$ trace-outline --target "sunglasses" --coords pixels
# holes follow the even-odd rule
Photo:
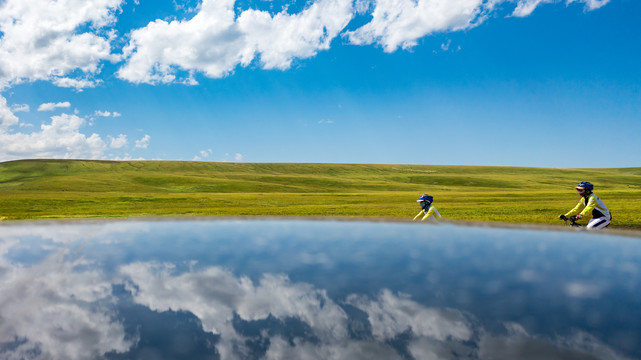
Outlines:
[[[577,192],[580,193],[584,193],[585,191],[585,189],[576,188]]]

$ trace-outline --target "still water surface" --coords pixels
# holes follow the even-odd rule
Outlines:
[[[17,223],[0,225],[0,359],[641,359],[641,239],[583,233],[415,224],[287,220],[172,220],[50,223]]]

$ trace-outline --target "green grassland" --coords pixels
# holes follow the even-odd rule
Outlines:
[[[595,191],[612,211],[614,219],[612,227],[641,229],[641,168],[589,169],[560,169],[513,167],[336,164],[226,163],[153,161],[22,160],[0,163],[0,219],[11,220],[159,216],[312,216],[411,219],[419,210],[416,199],[422,192],[435,196],[434,204],[446,219],[455,220],[519,223],[560,224],[557,215],[573,207],[580,200],[573,189],[579,181],[586,180],[596,185]]]

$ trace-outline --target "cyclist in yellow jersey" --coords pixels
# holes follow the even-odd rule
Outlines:
[[[592,218],[587,225],[587,229],[601,229],[609,226],[612,218],[611,213],[605,205],[592,191],[594,187],[590,182],[579,182],[576,189],[581,199],[577,205],[571,210],[565,214],[559,215],[559,219],[566,220],[569,216],[576,215],[577,220],[591,214]],[[582,205],[585,208],[581,211]]]
[[[427,219],[433,215],[435,220],[437,215],[440,219],[441,216],[437,209],[433,205],[432,207],[433,197],[426,194],[422,194],[417,201],[421,207],[421,211],[413,218],[413,222],[414,221],[419,218],[422,214],[425,215],[421,218],[421,222]]]

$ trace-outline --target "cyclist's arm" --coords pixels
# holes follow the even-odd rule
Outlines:
[[[421,220],[421,221],[425,220],[434,214],[436,209],[432,206],[431,206],[427,213],[425,215]]]
[[[413,219],[413,221],[420,217],[423,212],[422,209]]]
[[[564,215],[567,217],[578,214],[580,212],[581,206],[583,206],[582,200],[579,200],[579,203],[571,210]]]
[[[590,196],[587,204],[583,211],[581,213],[582,217],[583,216],[591,215],[597,204],[597,202],[594,196]]]

